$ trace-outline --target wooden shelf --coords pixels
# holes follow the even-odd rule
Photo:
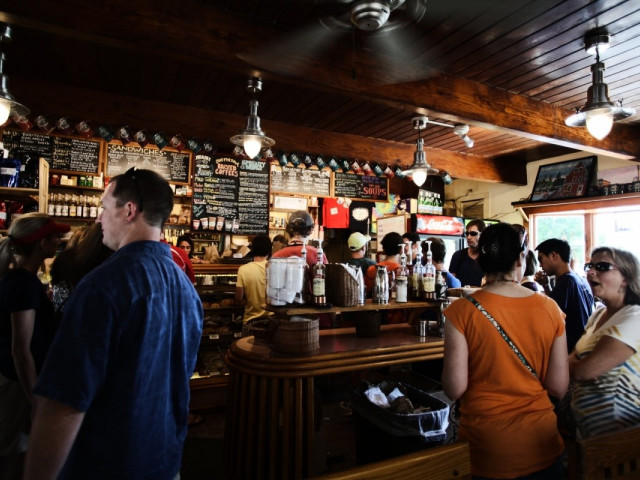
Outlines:
[[[640,206],[640,192],[629,193],[603,196],[590,196],[567,199],[549,200],[534,202],[513,202],[512,205],[521,211],[527,218],[531,214],[550,213],[572,211],[592,211],[605,208],[624,208]]]
[[[50,183],[49,188],[52,189],[62,189],[81,190],[79,191],[86,190],[99,192],[103,192],[105,188],[99,187],[88,186],[70,185],[60,185],[62,184],[51,185]]]

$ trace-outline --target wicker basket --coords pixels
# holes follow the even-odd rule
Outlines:
[[[348,270],[346,266],[342,264],[328,264],[326,270],[326,293],[327,301],[334,306],[354,306],[358,304],[359,291],[358,286],[358,282]]]
[[[280,353],[295,355],[306,355],[315,352],[319,347],[319,320],[316,318],[312,319],[294,316],[290,318],[281,318],[277,319],[277,327],[274,332],[272,338],[274,351]]]

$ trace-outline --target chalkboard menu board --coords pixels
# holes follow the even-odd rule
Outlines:
[[[269,207],[269,171],[267,162],[244,159],[238,159],[221,156],[196,155],[195,160],[192,217],[194,221],[194,229],[222,230],[247,235],[268,234]]]
[[[100,141],[54,136],[30,132],[10,131],[4,131],[2,137],[5,148],[9,149],[12,155],[18,156],[23,153],[33,152],[47,160],[51,169],[98,174],[100,147]]]
[[[344,197],[356,199],[371,200],[384,202],[388,201],[388,178],[384,177],[356,175],[358,174],[335,173],[335,182],[334,195],[337,197]]]
[[[310,170],[298,168],[286,167],[278,167],[273,165],[271,169],[271,191],[280,193],[301,194],[313,196],[330,196],[331,172],[327,170]]]
[[[124,173],[131,167],[153,170],[170,182],[188,184],[190,179],[190,154],[167,150],[167,149],[160,150],[156,147],[148,146],[144,147],[115,144],[108,144],[106,176],[111,177]]]

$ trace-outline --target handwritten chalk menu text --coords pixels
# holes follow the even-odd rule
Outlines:
[[[310,170],[298,168],[284,167],[280,167],[273,165],[271,168],[271,188],[272,192],[297,194],[301,194],[313,196],[330,196],[331,172],[327,170]]]
[[[188,184],[190,172],[190,154],[167,150],[167,149],[160,150],[155,147],[144,147],[115,144],[108,144],[106,176],[111,177],[124,173],[130,168],[134,166],[141,169],[148,169],[154,171],[170,182],[177,183]]]
[[[269,183],[268,162],[233,158],[221,156],[196,155],[195,162],[192,211],[194,222],[192,229],[226,231],[247,235],[268,234]]]
[[[100,146],[100,140],[88,140],[64,137],[60,137],[30,132],[4,131],[2,137],[3,145],[9,150],[12,155],[19,156],[24,153],[31,152],[46,159],[49,163],[51,169],[98,174]]]
[[[380,201],[384,202],[388,201],[388,178],[384,177],[370,176],[335,172],[334,196],[339,197],[344,197],[356,199],[371,200]]]

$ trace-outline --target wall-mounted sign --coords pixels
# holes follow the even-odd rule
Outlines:
[[[387,202],[389,193],[388,184],[388,178],[382,177],[335,172],[334,196],[339,197],[345,197],[355,199],[370,200]]]
[[[312,170],[300,168],[281,167],[272,164],[270,178],[271,188],[271,192],[297,194],[313,196],[330,196],[331,178],[331,172],[327,170]]]
[[[213,156],[197,155],[195,159],[192,217],[196,221],[193,226],[195,230],[201,229],[223,231],[248,235],[268,234],[269,176],[267,162],[244,159],[238,159],[222,155]]]
[[[159,174],[168,181],[175,183],[189,184],[190,177],[190,154],[167,149],[159,150],[157,147],[148,145],[143,148],[138,146],[115,144],[108,144],[106,176],[111,177],[124,173],[130,168],[134,166],[141,169],[147,169],[152,170]]]
[[[37,133],[5,130],[2,136],[4,147],[10,151],[11,155],[18,158],[24,153],[34,153],[39,157],[45,158],[49,163],[51,169],[96,174],[98,173],[100,150],[100,141],[55,136]]]
[[[455,235],[460,236],[464,234],[465,230],[465,224],[463,218],[459,217],[444,216],[438,215],[437,216],[416,214],[415,217],[415,226],[414,231],[419,234],[436,235]]]

